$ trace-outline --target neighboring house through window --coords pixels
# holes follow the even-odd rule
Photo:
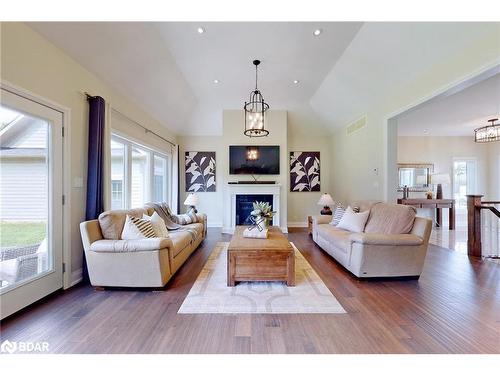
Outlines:
[[[162,153],[147,146],[139,144],[120,136],[113,134],[111,141],[111,209],[124,209],[128,208],[139,207],[150,201],[163,202],[170,202],[169,187],[168,181],[171,181],[171,160],[170,155]]]

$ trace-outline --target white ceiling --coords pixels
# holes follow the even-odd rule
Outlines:
[[[478,127],[487,125],[487,120],[491,118],[499,118],[500,112],[500,73],[450,96],[432,100],[419,108],[398,117],[398,135],[403,136],[473,136],[473,130]]]
[[[272,109],[292,110],[306,107],[305,112],[313,112],[307,109],[310,98],[359,30],[361,23],[313,23],[297,22],[219,23],[164,22],[160,23],[29,23],[29,25],[120,92],[126,95],[179,134],[218,134],[221,130],[222,109],[240,109],[254,86],[255,71],[251,61],[259,59],[263,62],[259,68],[259,87]],[[317,27],[324,32],[317,37],[312,34]],[[202,35],[196,31],[200,25],[206,30]],[[294,84],[292,80],[299,80],[300,84]],[[213,83],[214,79],[220,80],[218,84]]]
[[[195,23],[164,22],[160,23],[60,23],[46,22],[28,24],[108,84],[143,108],[167,127],[179,134],[196,135],[220,134],[222,130],[222,110],[241,108],[254,85],[254,68],[251,60],[260,59],[262,63],[259,69],[259,87],[272,108],[287,110],[290,126],[308,133],[315,132],[320,134],[334,130],[357,118],[398,90],[404,89],[433,66],[454,57],[459,58],[464,46],[475,43],[489,33],[499,31],[499,23],[427,23],[279,22],[237,23],[233,22]],[[324,32],[317,38],[311,33],[319,27]],[[196,33],[199,26],[207,30],[202,34]],[[300,80],[299,84],[293,84],[293,80]]]
[[[484,40],[484,36],[493,33],[500,35],[500,23],[408,22],[371,22],[364,24],[337,64],[333,68],[312,98],[311,103],[314,110],[329,122],[331,127],[337,128],[357,119],[371,109],[380,105],[392,95],[405,90],[435,65],[446,63],[455,59],[460,59],[464,47]]]

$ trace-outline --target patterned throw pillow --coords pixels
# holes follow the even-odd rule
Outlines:
[[[176,215],[177,221],[179,224],[184,225],[198,222],[198,219],[196,215],[193,211],[190,211],[185,214]]]
[[[335,209],[332,221],[330,223],[331,225],[336,226],[337,226],[345,212],[346,209],[345,208],[340,202]]]
[[[127,215],[124,227],[121,236],[122,239],[126,240],[146,238],[155,238],[155,233],[151,221],[138,218]]]
[[[169,233],[164,221],[157,212],[154,212],[152,216],[149,216],[145,214],[144,213],[142,219],[150,221],[152,225],[156,237],[166,238],[169,237]]]
[[[352,208],[353,212],[358,213],[360,213],[360,207],[356,206],[355,206],[353,207]]]

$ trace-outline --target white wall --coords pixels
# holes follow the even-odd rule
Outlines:
[[[475,143],[473,136],[466,137],[460,136],[451,137],[433,136],[402,136],[398,138],[398,163],[411,163],[418,162],[434,164],[434,173],[448,173],[453,180],[453,164],[454,158],[471,158],[477,160],[477,170],[476,191],[470,193],[479,193],[488,196],[494,195],[494,191],[490,191],[490,178],[495,168],[490,163],[490,145]],[[452,198],[452,185],[443,185],[443,194],[444,198]]]
[[[461,57],[457,59],[452,57],[435,62],[428,71],[413,78],[412,82],[388,92],[380,92],[378,96],[383,98],[380,105],[373,106],[369,105],[351,120],[353,121],[363,115],[367,115],[367,123],[366,127],[348,136],[345,130],[347,123],[336,130],[332,139],[332,147],[333,163],[331,180],[333,193],[340,199],[346,201],[358,199],[394,199],[396,195],[396,157],[391,157],[397,146],[394,136],[388,144],[388,131],[387,124],[389,119],[447,89],[490,68],[499,63],[500,59],[498,48],[498,35],[491,33],[480,41],[469,45],[462,50]],[[374,168],[378,168],[378,173],[374,172]]]
[[[200,201],[199,208],[200,212],[207,213],[210,226],[222,226],[223,218],[223,190],[227,181],[252,180],[252,176],[235,176],[229,175],[229,145],[280,145],[280,176],[261,176],[260,179],[267,180],[276,180],[282,184],[282,199],[280,203],[282,216],[279,222],[286,223],[290,226],[301,226],[306,225],[308,215],[318,214],[321,208],[317,204],[321,193],[330,191],[330,172],[332,167],[331,152],[331,135],[327,134],[319,135],[316,131],[311,134],[307,132],[307,127],[291,126],[286,111],[269,111],[267,127],[271,134],[267,137],[251,139],[243,135],[244,123],[242,110],[225,110],[222,115],[223,127],[223,136],[180,136],[179,140],[181,161],[184,162],[184,155],[186,151],[215,151],[217,163],[216,170],[216,179],[217,183],[216,192],[199,192]],[[319,151],[321,158],[321,192],[291,192],[289,184],[289,151]],[[182,163],[181,168],[180,199],[182,203],[186,196],[184,174],[184,166]],[[181,211],[186,208],[182,206]]]
[[[224,190],[228,181],[239,181],[252,180],[251,176],[240,175],[236,176],[229,174],[229,145],[280,145],[280,175],[272,176],[261,176],[260,179],[276,181],[282,185],[280,207],[281,214],[280,223],[286,223],[287,213],[287,201],[286,197],[288,168],[287,163],[287,116],[286,111],[269,111],[266,118],[266,127],[270,132],[269,136],[260,138],[249,138],[243,134],[244,126],[244,115],[242,110],[224,110],[221,119],[223,123],[223,136],[197,137],[179,137],[181,166],[180,201],[183,202],[187,194],[185,190],[184,167],[184,156],[186,151],[216,151],[216,192],[197,193],[200,199],[199,211],[207,213],[210,226],[222,226],[224,203]]]
[[[1,23],[1,79],[68,108],[71,110],[69,135],[65,140],[70,142],[71,154],[66,156],[66,162],[70,164],[71,181],[80,177],[86,180],[88,105],[81,91],[87,91],[94,95],[100,95],[115,108],[124,114],[170,140],[176,143],[176,135],[168,130],[165,126],[154,119],[136,105],[117,93],[110,87],[40,35],[22,23]],[[79,229],[79,223],[84,220],[85,212],[86,189],[79,187],[72,187],[69,199],[71,206],[71,251],[72,255],[71,272],[78,271],[82,266],[83,253]],[[155,137],[141,130],[129,128],[136,138],[140,138],[145,144],[157,142]]]

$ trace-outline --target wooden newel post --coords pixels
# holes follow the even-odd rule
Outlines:
[[[467,209],[468,231],[468,256],[481,257],[482,252],[481,251],[481,208],[480,210],[481,203],[481,199],[484,195],[467,195]]]

